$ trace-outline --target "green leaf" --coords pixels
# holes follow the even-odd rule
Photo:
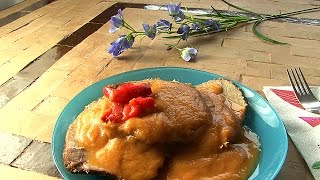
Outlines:
[[[256,21],[253,26],[252,29],[254,34],[259,38],[267,42],[275,44],[288,44],[286,43],[274,40],[264,35],[257,31],[257,27],[260,23],[264,21],[265,20],[261,19],[257,21]]]
[[[316,162],[312,165],[313,170],[314,169],[320,169],[320,161],[318,161]]]

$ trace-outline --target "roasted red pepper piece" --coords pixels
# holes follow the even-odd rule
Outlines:
[[[140,114],[141,110],[138,106],[126,105],[125,106],[123,110],[123,119],[124,121],[129,119],[133,117],[137,117]]]
[[[143,109],[146,108],[154,108],[155,106],[155,102],[153,98],[151,97],[136,97],[138,98],[134,98],[129,101],[129,105],[136,106],[138,106]]]
[[[106,114],[105,118],[104,118],[106,122],[109,121],[119,123],[121,122],[123,117],[123,112],[122,114],[124,106],[125,105],[123,105],[119,103],[112,103],[112,106],[107,110],[105,114]]]
[[[132,83],[126,83],[117,87],[119,88],[105,87],[103,89],[103,93],[112,103],[111,107],[107,110],[101,118],[105,122],[109,121],[117,123],[123,122],[133,117],[137,117],[138,116],[147,109],[155,108],[155,100],[151,97],[146,97],[152,94],[151,88],[150,84],[144,83],[136,85]]]
[[[136,85],[132,83],[126,83],[122,85],[121,85],[116,89],[109,87],[105,87],[103,90],[104,95],[108,98],[109,98],[110,101],[120,103],[127,103],[132,99],[140,96],[145,97],[152,94],[151,87],[149,84],[145,83],[140,84]]]
[[[112,113],[112,109],[110,106],[110,108],[106,110],[106,112],[102,115],[101,120],[105,121],[106,122],[107,121],[107,117]]]
[[[150,108],[154,108],[155,106],[155,102],[153,98],[151,97],[136,97],[138,98],[134,98],[129,101],[129,105],[128,103],[124,108],[123,115],[123,120],[126,120],[130,118],[139,116],[144,110]]]

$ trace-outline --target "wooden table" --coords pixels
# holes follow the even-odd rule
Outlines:
[[[161,1],[149,0],[80,0],[76,1],[66,0],[26,0],[10,8],[0,11],[0,113],[1,120],[0,133],[0,174],[11,179],[52,179],[61,178],[52,160],[50,143],[53,129],[56,119],[64,107],[76,94],[89,85],[102,79],[122,72],[149,67],[169,66],[188,67],[215,73],[237,80],[261,93],[262,87],[268,85],[288,85],[285,69],[292,67],[301,67],[305,73],[308,82],[320,85],[320,26],[286,22],[271,21],[262,24],[260,30],[266,34],[291,44],[284,46],[267,44],[256,38],[251,31],[251,25],[243,27],[230,31],[190,40],[199,50],[199,54],[195,62],[186,62],[181,59],[177,51],[167,51],[163,40],[159,38],[152,42],[146,38],[125,53],[117,60],[105,52],[109,45],[119,35],[107,33],[110,26],[108,21],[118,8],[122,8],[126,20],[135,27],[142,28],[141,23],[155,23],[160,17],[169,18],[165,11],[154,11],[142,9],[143,4],[167,4]],[[293,2],[286,0],[260,0],[259,3],[253,0],[232,1],[238,5],[260,13],[278,13],[301,9],[320,5],[320,1],[312,0],[298,0]],[[276,179],[313,179],[305,163],[290,140],[287,160]],[[183,6],[208,9],[211,5],[220,10],[231,11],[236,11],[220,1],[192,0],[183,1]],[[320,19],[320,13],[316,12],[297,16],[309,19]]]

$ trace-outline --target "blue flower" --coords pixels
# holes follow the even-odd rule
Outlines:
[[[186,61],[190,61],[190,60],[195,58],[197,54],[197,49],[193,48],[187,48],[189,47],[182,49],[181,52],[181,57]]]
[[[158,21],[157,24],[157,29],[163,31],[171,30],[172,26],[172,22],[171,24],[170,22],[166,20],[162,20],[162,19]]]
[[[183,12],[180,10],[178,14],[174,16],[173,15],[173,19],[177,22],[180,22],[184,20],[185,17]]]
[[[175,16],[179,14],[180,10],[180,4],[176,4],[175,2],[175,4],[171,3],[170,2],[167,6],[168,11],[170,16]]]
[[[190,31],[190,27],[189,26],[184,24],[185,25],[180,26],[177,32],[178,34],[182,34],[181,38],[184,40],[186,40],[188,37]]]
[[[131,48],[134,42],[134,37],[131,35],[126,35],[128,36],[122,35],[115,41],[111,43],[111,47],[108,50],[109,53],[116,57],[118,56],[127,49]]]
[[[119,29],[124,25],[124,21],[123,16],[120,8],[118,11],[118,14],[111,17],[111,22],[112,26],[109,30],[110,33],[114,33],[115,32]]]
[[[218,31],[220,30],[221,25],[217,20],[209,19],[211,20],[206,20],[204,23],[206,26],[213,30]]]
[[[185,17],[184,18],[184,14],[181,10],[180,4],[175,4],[171,3],[167,5],[167,8],[170,16],[172,16],[175,21],[178,22],[183,21]]]
[[[152,25],[153,26],[149,26],[149,25],[144,23],[143,26],[145,33],[152,41],[155,37],[156,35],[156,24]]]

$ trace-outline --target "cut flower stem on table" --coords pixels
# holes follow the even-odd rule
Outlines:
[[[153,40],[157,36],[163,35],[162,38],[169,39],[177,39],[176,44],[165,44],[168,45],[167,51],[174,49],[180,51],[180,56],[186,61],[190,61],[196,57],[198,50],[193,45],[188,42],[188,38],[195,38],[199,36],[210,35],[212,34],[230,30],[244,25],[253,24],[252,31],[256,37],[268,43],[275,44],[287,44],[287,43],[278,41],[264,35],[257,30],[257,27],[264,21],[290,17],[291,16],[311,12],[319,11],[320,7],[317,7],[275,15],[268,15],[256,13],[242,8],[223,0],[223,2],[232,7],[252,15],[252,17],[248,17],[243,15],[232,15],[221,13],[211,6],[213,12],[205,14],[193,14],[189,13],[187,8],[181,8],[181,4],[171,3],[167,5],[167,10],[171,20],[160,19],[159,21],[151,25],[144,23],[142,25],[144,31],[138,31],[127,22],[122,14],[121,9],[119,9],[117,14],[111,17],[110,21],[112,26],[109,30],[110,33],[113,33],[124,28],[128,29],[130,32],[126,35],[120,35],[120,37],[111,44],[107,51],[115,57],[117,57],[132,46],[137,37],[143,38],[147,37]],[[185,45],[180,45],[181,41],[184,42]]]

